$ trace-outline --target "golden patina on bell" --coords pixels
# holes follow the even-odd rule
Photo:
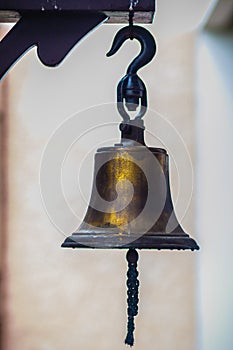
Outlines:
[[[82,248],[86,247],[97,248],[128,248],[151,249],[189,249],[194,250],[199,248],[195,241],[184,231],[178,222],[173,207],[169,183],[169,158],[166,150],[159,148],[153,148],[145,146],[143,135],[144,129],[142,120],[135,120],[121,125],[122,139],[121,143],[111,147],[99,148],[96,153],[92,193],[89,206],[84,219],[78,230],[65,240],[62,247]]]

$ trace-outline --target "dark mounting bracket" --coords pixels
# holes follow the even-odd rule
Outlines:
[[[27,51],[36,45],[39,58],[43,64],[50,67],[54,67],[60,64],[74,46],[95,27],[104,22],[113,23],[124,23],[128,22],[129,5],[129,0],[117,0],[113,1],[105,0],[84,0],[80,1],[74,0],[0,0],[0,22],[17,22],[4,38],[0,41],[0,80],[18,59]],[[152,23],[155,10],[155,0],[140,0],[135,8],[135,22],[142,23]]]

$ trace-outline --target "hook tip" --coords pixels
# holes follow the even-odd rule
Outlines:
[[[113,55],[114,53],[115,55],[116,50],[114,46],[112,46],[112,47],[106,54],[107,57],[109,57]]]

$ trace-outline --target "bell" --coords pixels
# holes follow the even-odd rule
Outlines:
[[[199,249],[197,243],[185,233],[178,221],[175,214],[171,197],[169,181],[169,157],[165,149],[146,147],[144,140],[144,128],[142,120],[131,120],[119,126],[122,132],[121,143],[111,147],[99,148],[95,156],[95,161],[93,185],[90,203],[83,221],[78,230],[65,240],[61,247],[82,248],[118,248],[159,249]]]

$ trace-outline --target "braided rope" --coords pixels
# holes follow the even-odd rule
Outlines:
[[[137,316],[138,312],[138,305],[139,297],[138,299],[139,280],[137,279],[138,275],[137,266],[138,254],[136,250],[134,249],[130,249],[127,253],[128,268],[127,277],[127,285],[128,289],[127,293],[128,297],[127,299],[128,307],[127,311],[128,315],[127,334],[125,341],[125,344],[132,346],[133,346],[134,342],[134,335],[133,335],[135,328],[134,321],[134,317]]]

